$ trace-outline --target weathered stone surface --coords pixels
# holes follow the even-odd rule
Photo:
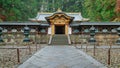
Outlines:
[[[76,49],[75,47],[71,46],[46,46],[46,47],[39,51],[30,58],[25,62],[18,67],[19,68],[108,68],[106,67],[94,59],[90,56],[86,55],[85,53],[81,51]]]

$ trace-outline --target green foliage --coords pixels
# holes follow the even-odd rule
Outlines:
[[[65,12],[82,12],[83,17],[86,17],[91,19],[91,21],[112,21],[116,16],[114,12],[115,5],[116,1],[115,3],[116,0],[0,0],[0,15],[2,15],[6,16],[6,21],[25,21],[29,19],[27,18],[31,18],[35,17],[38,11],[43,12],[54,12],[59,8],[60,8]]]
[[[0,21],[1,22],[2,22],[1,18]]]
[[[38,2],[34,0],[0,0],[0,2],[1,8],[0,6],[1,9],[0,14],[1,14],[6,16],[6,20],[9,21],[23,21],[21,20],[25,21],[23,20],[28,20],[29,17],[34,17],[36,14],[38,10],[37,11]]]
[[[115,16],[114,9],[115,8],[115,0],[110,0],[108,1],[108,0],[85,0],[85,2],[84,2],[84,8],[85,8],[85,10],[84,11],[85,11],[85,14],[84,15],[85,17],[88,17],[91,18],[91,21],[112,21]],[[86,11],[85,10],[86,10]]]

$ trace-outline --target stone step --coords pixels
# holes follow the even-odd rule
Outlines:
[[[68,39],[66,35],[54,35],[52,39],[52,40],[51,44],[54,45],[68,45]]]

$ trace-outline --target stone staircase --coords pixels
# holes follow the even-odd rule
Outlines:
[[[68,37],[66,35],[58,34],[57,35],[53,35],[51,42],[51,45],[68,45]]]

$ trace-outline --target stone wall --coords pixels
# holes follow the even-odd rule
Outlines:
[[[3,33],[2,37],[3,39],[5,44],[13,45],[14,44],[20,45],[24,43],[23,41],[24,37],[24,34],[22,33]],[[48,43],[49,37],[49,35],[45,34],[40,34],[30,33],[29,38],[30,38],[30,42],[34,44],[36,41],[39,45],[41,43]]]
[[[114,46],[116,42],[116,40],[117,40],[119,36],[116,34],[103,34],[99,33],[101,34],[97,34],[96,33],[95,38],[97,42],[98,47],[100,45],[108,45],[111,41]],[[89,38],[90,38],[89,34],[85,34],[81,35],[80,34],[78,35],[70,35],[71,41],[72,43],[76,43],[80,44],[80,43],[84,44],[88,43]]]
[[[99,45],[107,45],[111,42],[114,46],[119,36],[116,34],[96,34],[95,38],[96,38],[98,46]]]

